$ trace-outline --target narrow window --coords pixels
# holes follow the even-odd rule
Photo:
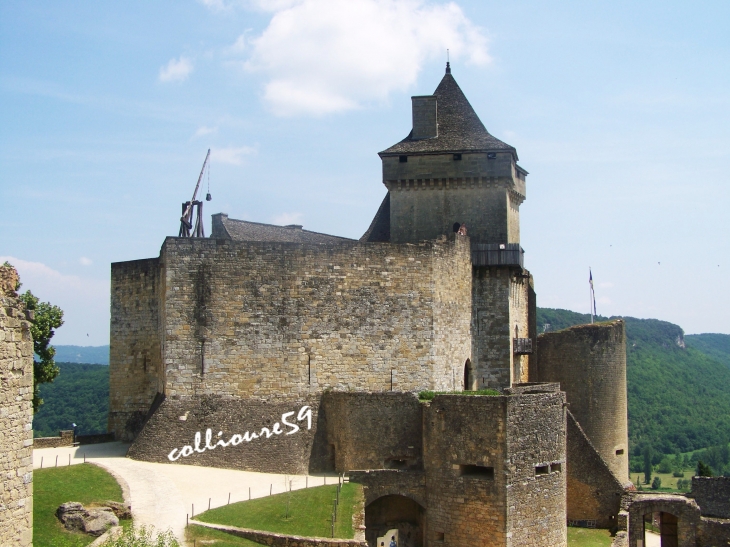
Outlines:
[[[550,465],[550,471],[554,473],[559,472],[561,472],[562,467],[560,463],[554,463]]]
[[[408,156],[404,155],[400,155],[399,158],[399,162],[402,163],[406,163],[408,160]]]
[[[541,466],[536,466],[535,469],[535,475],[545,475],[549,473],[549,467],[548,465],[545,465]]]
[[[457,222],[455,224],[454,222],[452,229],[453,227],[453,232],[456,233],[458,232],[461,226],[461,224]]]
[[[471,376],[471,364],[470,359],[467,359],[465,363],[464,370],[464,382],[463,391],[467,391],[471,390],[472,379]]]
[[[462,154],[460,153],[454,153],[453,156],[453,160],[456,161],[460,161],[462,158]]]

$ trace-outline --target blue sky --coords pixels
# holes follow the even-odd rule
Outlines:
[[[450,49],[453,74],[491,134],[518,148],[521,165],[529,171],[527,201],[520,207],[526,265],[534,275],[539,305],[588,312],[588,267],[593,267],[599,313],[661,318],[681,325],[688,332],[730,332],[730,297],[727,290],[730,139],[730,5],[726,2],[469,2],[278,0],[167,2],[1,2],[0,7],[0,182],[2,242],[0,255],[17,265],[26,287],[65,309],[67,321],[53,341],[63,344],[97,345],[109,342],[109,263],[158,255],[164,236],[177,234],[180,203],[190,197],[207,149],[213,148],[206,218],[215,211],[254,221],[304,224],[304,228],[357,238],[365,231],[385,193],[377,153],[403,138],[410,129],[410,95],[431,94],[442,77],[446,48]]]

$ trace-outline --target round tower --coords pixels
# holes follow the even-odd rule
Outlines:
[[[625,328],[624,321],[619,319],[609,322],[576,326],[559,331],[541,334],[538,338],[537,372],[539,382],[559,382],[569,404],[568,409],[574,416],[598,452],[618,479],[623,483],[628,482],[628,437]]]

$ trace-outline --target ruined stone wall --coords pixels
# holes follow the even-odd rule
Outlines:
[[[159,264],[157,258],[111,264],[111,313],[110,336],[110,394],[109,431],[114,432],[118,440],[131,440],[140,429],[156,394],[163,391],[162,351],[160,326],[162,321],[159,300],[162,291]]]
[[[330,245],[167,239],[161,252],[166,286],[164,299],[166,394],[174,395],[306,396],[326,389],[368,391],[451,389],[452,379],[469,353],[470,340],[468,328],[457,330],[470,314],[471,276],[461,274],[470,258],[467,238],[435,241],[412,245],[350,242]],[[457,324],[448,330],[444,324],[454,320]],[[435,277],[454,272],[448,280]]]
[[[494,388],[499,389],[510,387],[512,383],[512,368],[513,362],[512,345],[513,327],[511,323],[512,317],[510,300],[513,288],[512,279],[512,268],[494,267],[473,267],[472,303],[472,367],[475,372],[477,389]]]
[[[352,470],[391,469],[422,469],[422,406],[415,393],[382,392],[378,393],[333,392],[323,395],[323,401],[327,422],[328,442],[335,456],[335,469],[340,473]]]
[[[320,396],[314,396],[298,399],[261,401],[263,400],[212,396],[167,398],[147,422],[129,449],[128,455],[134,459],[153,462],[195,465],[273,473],[299,474],[334,469],[327,454],[326,419],[320,408]],[[312,411],[311,430],[306,416],[298,421],[299,413],[305,405]],[[218,441],[229,443],[235,434],[245,436],[247,431],[249,436],[225,446],[217,445]],[[206,448],[206,432],[211,429],[211,437]],[[184,455],[184,446],[191,446],[190,455]],[[294,424],[298,429],[286,425],[285,421]],[[196,433],[200,440],[196,445]]]
[[[508,397],[506,430],[508,464],[507,515],[507,532],[511,534],[511,544],[522,547],[567,546],[566,509],[566,422],[564,406],[564,394],[558,391],[532,392],[528,389],[525,393]]]
[[[613,473],[599,453],[595,449],[573,415],[569,411],[567,421],[567,520],[575,525],[586,526],[591,525],[599,528],[610,529],[616,526],[624,487]]]
[[[715,517],[726,519],[730,519],[730,477],[699,477],[697,476],[692,478],[692,485],[690,497],[694,498],[700,508],[702,516]]]
[[[517,176],[512,153],[496,153],[494,159],[489,159],[487,153],[461,153],[461,160],[454,160],[454,154],[407,155],[407,162],[401,162],[398,156],[383,158],[383,180],[391,194],[391,241],[395,243],[415,242],[450,233],[455,222],[467,224],[470,237],[477,241],[489,243],[519,243],[519,217],[510,212],[508,192],[512,190],[517,195],[525,196],[525,180]]]
[[[33,346],[27,312],[15,293],[18,277],[14,269],[0,266],[0,470],[2,474],[3,485],[0,491],[0,546],[32,546],[33,476],[32,456],[33,442],[32,426],[33,370]]]
[[[623,320],[617,320],[612,322],[578,326],[555,332],[545,333],[538,336],[538,380],[544,382],[559,382],[566,393],[570,410],[598,452],[621,483],[628,483],[628,440],[625,330]]]

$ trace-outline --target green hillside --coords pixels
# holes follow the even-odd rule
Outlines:
[[[100,364],[105,365],[109,365],[109,345],[97,346],[53,345],[56,350],[55,359],[57,362],[78,363]]]
[[[706,333],[708,334],[686,335],[684,340],[688,346],[698,349],[707,355],[730,367],[730,335],[722,334]]]
[[[34,437],[58,435],[59,430],[72,428],[71,423],[77,423],[77,434],[105,433],[107,429],[107,420],[109,401],[109,366],[58,362],[60,373],[53,383],[40,385],[40,395],[44,402],[35,415],[33,421]]]
[[[627,366],[629,437],[632,452],[641,444],[648,443],[661,453],[685,452],[729,442],[730,438],[730,369],[727,358],[722,362],[723,351],[730,336],[724,335],[696,335],[685,337],[679,326],[660,320],[625,317],[627,337]],[[537,308],[538,331],[542,332],[548,323],[551,331],[590,322],[590,315],[564,310]],[[610,318],[597,317],[599,322]]]

